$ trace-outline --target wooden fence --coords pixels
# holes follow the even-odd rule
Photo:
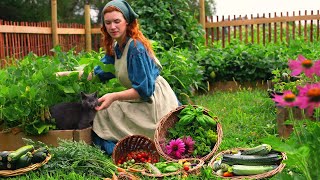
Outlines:
[[[237,39],[249,43],[263,43],[264,45],[267,43],[276,43],[279,41],[285,41],[287,42],[298,37],[303,38],[307,41],[311,41],[319,40],[319,31],[320,27],[319,25],[320,15],[318,9],[316,14],[312,11],[308,13],[306,10],[303,15],[301,11],[297,13],[292,11],[292,14],[286,13],[262,14],[262,16],[258,14],[254,17],[253,15],[249,16],[237,16],[229,17],[209,16],[205,17],[205,21],[204,25],[206,33],[206,45],[212,45],[217,41],[221,42],[223,47],[233,39]]]
[[[53,47],[52,32],[51,26],[51,22],[40,22],[36,23],[30,22],[16,22],[6,21],[0,20],[0,51],[1,67],[5,66],[10,56],[10,58],[18,59],[22,58],[31,52],[35,53],[39,56],[46,55],[53,55],[50,51]],[[58,23],[58,34],[59,44],[63,51],[67,51],[73,48],[78,52],[85,49],[85,28],[83,24],[78,24],[74,23],[70,24],[62,23]],[[92,39],[92,49],[98,51],[100,47],[100,39],[101,41],[100,29],[97,24],[97,26],[91,29]]]

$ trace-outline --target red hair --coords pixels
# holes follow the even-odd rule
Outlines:
[[[151,45],[150,41],[146,38],[140,30],[139,26],[138,21],[136,18],[133,22],[127,25],[126,35],[130,37],[134,40],[135,46],[136,44],[136,40],[138,40],[143,44],[150,56],[154,57],[154,52]],[[114,40],[108,33],[104,24],[104,22],[102,22],[103,24],[101,28],[102,36],[102,41],[107,55],[112,56],[114,56],[114,49],[113,51],[114,44]],[[102,12],[103,15],[101,16],[104,16],[104,14],[110,12],[115,11],[122,12],[115,7],[111,6],[107,8],[106,8],[104,12]]]

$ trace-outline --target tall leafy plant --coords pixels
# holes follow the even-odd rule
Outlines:
[[[204,31],[193,14],[187,9],[191,9],[190,8],[186,0],[181,0],[167,1],[155,0],[136,0],[131,2],[131,4],[139,16],[139,20],[142,29],[145,35],[150,39],[160,42],[165,49],[168,50],[172,47],[187,48],[194,48],[194,45],[204,44]]]

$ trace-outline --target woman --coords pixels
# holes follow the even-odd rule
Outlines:
[[[100,67],[96,67],[94,72],[103,82],[114,77],[118,78],[121,84],[128,89],[120,92],[108,93],[99,99],[100,106],[96,107],[97,113],[93,123],[94,143],[99,146],[110,155],[116,142],[127,135],[140,134],[153,138],[157,122],[171,110],[178,106],[178,101],[172,89],[165,79],[159,75],[162,68],[152,49],[150,43],[145,37],[139,29],[137,18],[138,16],[126,1],[122,0],[113,0],[106,4],[102,12],[102,21],[103,25],[101,29],[103,34],[103,41],[106,52],[105,57],[101,60],[106,64],[114,64],[115,68],[115,74],[103,72]]]

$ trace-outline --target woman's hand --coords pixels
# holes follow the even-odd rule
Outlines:
[[[97,111],[105,109],[109,107],[115,100],[116,94],[114,93],[110,93],[106,94],[100,98],[98,100],[99,104],[100,102],[101,104],[100,106],[96,106],[95,108]]]

